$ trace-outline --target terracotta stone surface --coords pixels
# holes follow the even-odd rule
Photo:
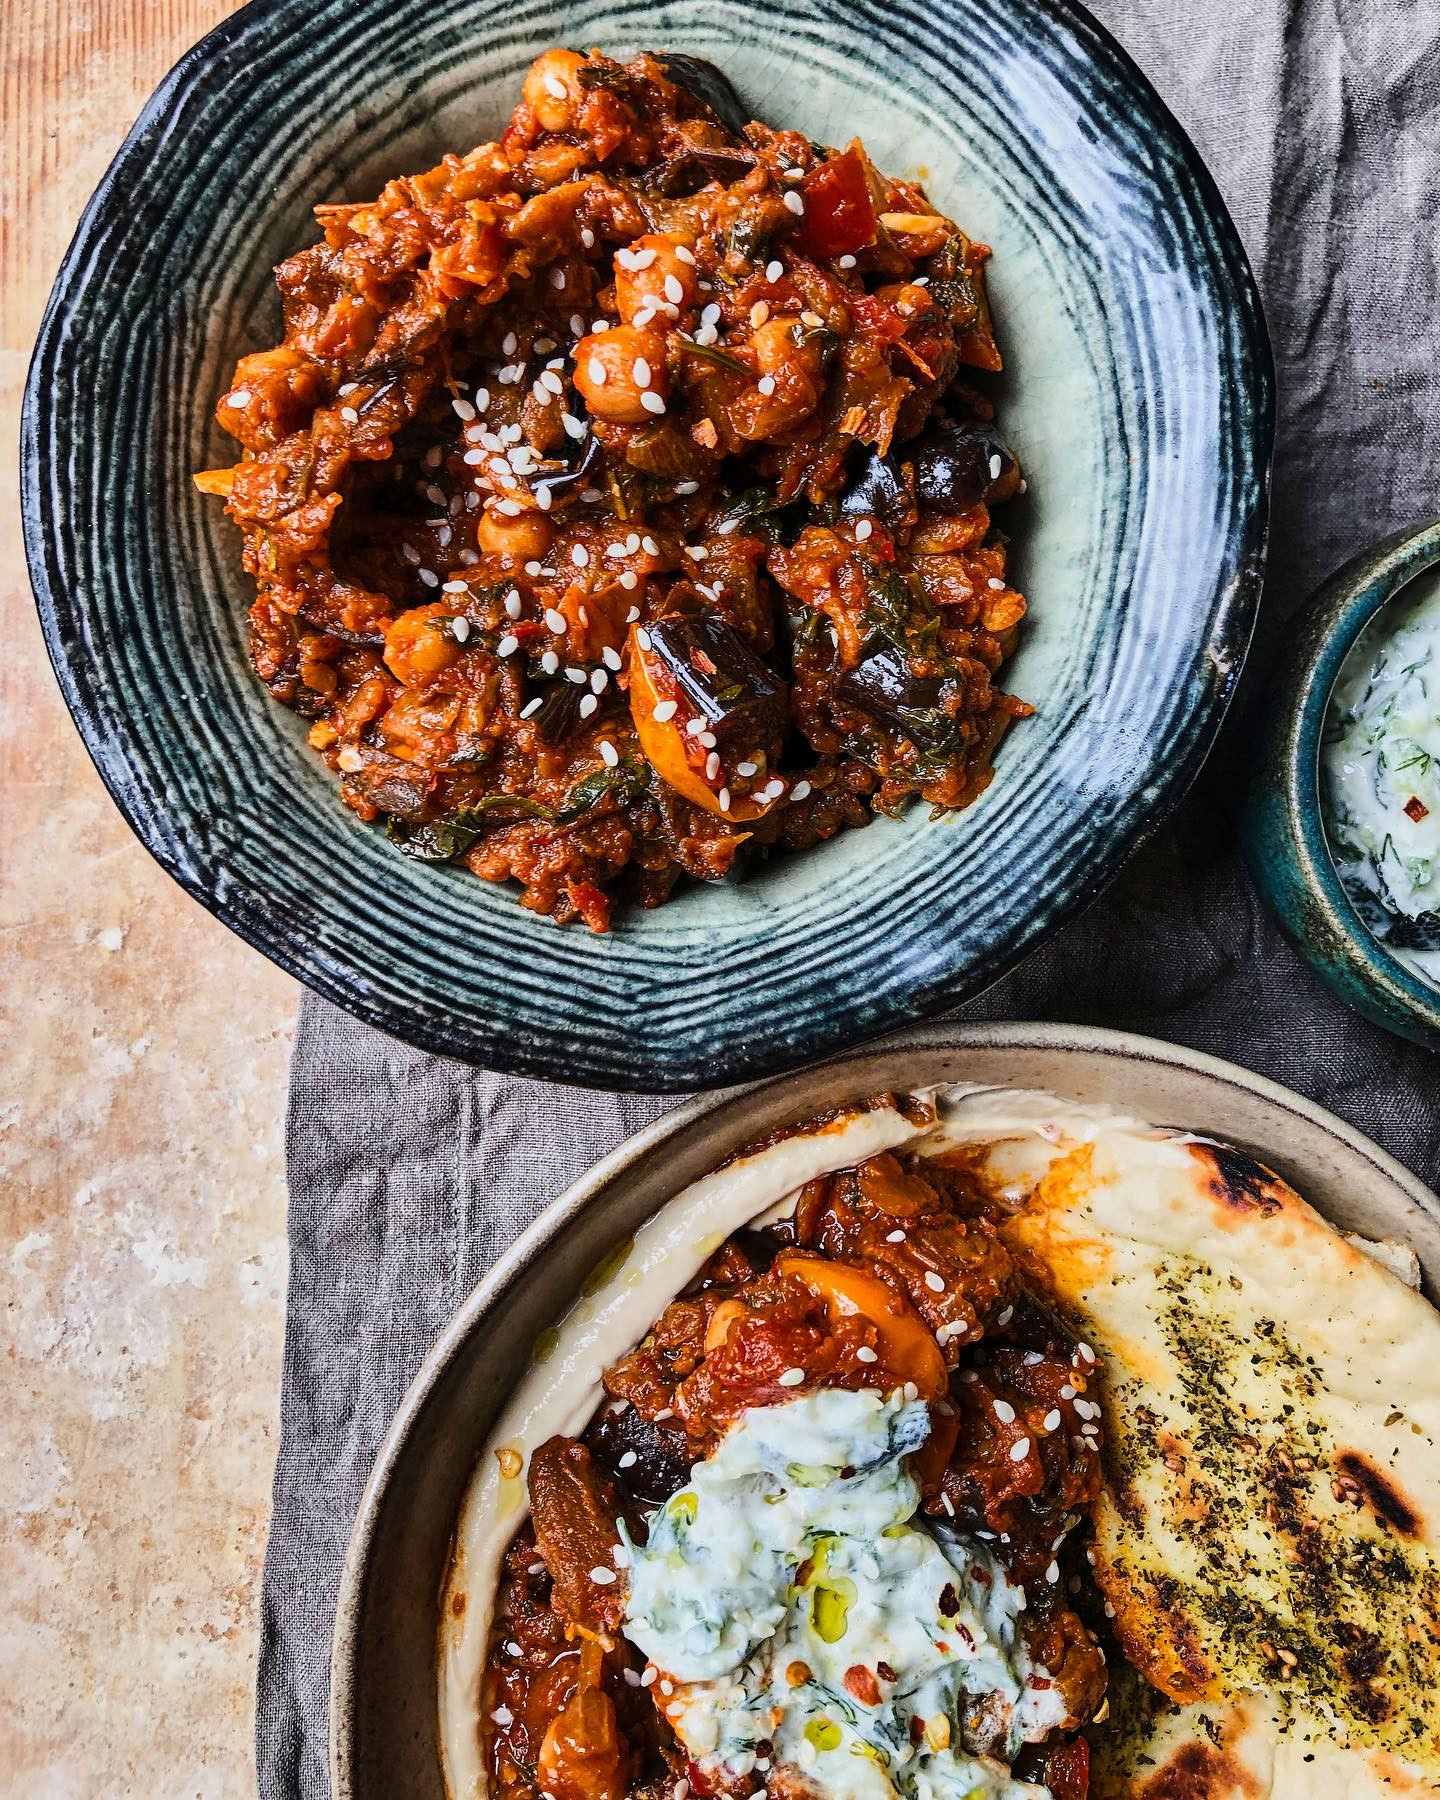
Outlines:
[[[252,1697],[260,1570],[275,1442],[285,1266],[282,1127],[297,987],[195,906],[139,849],[100,785],[62,706],[42,645],[23,568],[12,447],[0,472],[0,592],[5,650],[0,669],[0,1284],[5,1304],[7,1369],[0,1441],[0,1790],[38,1800],[243,1795],[253,1790]],[[149,91],[189,44],[230,9],[214,0],[39,0],[5,7],[0,48],[3,437],[14,447],[25,366],[53,274],[82,206]]]

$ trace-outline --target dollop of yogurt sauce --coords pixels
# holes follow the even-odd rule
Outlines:
[[[1325,824],[1338,874],[1366,925],[1396,957],[1433,984],[1440,985],[1440,581],[1432,578],[1381,611],[1347,658],[1331,699],[1322,757]]]
[[[1011,1778],[1007,1766],[1022,1743],[1042,1740],[1063,1718],[1063,1702],[1029,1661],[1017,1627],[1025,1597],[981,1544],[912,1524],[920,1493],[903,1460],[929,1437],[925,1404],[871,1391],[818,1390],[786,1403],[745,1412],[685,1485],[650,1516],[647,1544],[630,1544],[625,1633],[650,1661],[646,1676],[678,1735],[700,1767],[738,1775],[796,1766],[810,1791],[844,1800],[1049,1800],[1048,1788]],[[966,1752],[966,1720],[980,1715],[999,1736],[1005,1760]],[[912,1742],[911,1719],[920,1720],[921,1741]]]

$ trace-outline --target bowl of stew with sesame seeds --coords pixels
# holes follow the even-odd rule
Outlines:
[[[23,505],[32,578],[60,685],[103,778],[145,845],[210,910],[325,997],[421,1047],[509,1071],[605,1086],[682,1091],[781,1068],[955,1004],[1003,974],[1097,891],[1175,803],[1206,753],[1244,660],[1261,569],[1271,417],[1269,350],[1244,254],[1201,162],[1137,70],[1100,30],[1060,0],[859,8],[832,0],[675,0],[652,18],[594,0],[520,0],[500,21],[448,0],[254,0],[191,52],[153,98],[89,208],[56,286],[27,387]]]
[[[241,358],[217,414],[244,454],[198,479],[225,499],[259,589],[250,613],[250,660],[274,697],[310,721],[309,743],[338,775],[340,799],[406,855],[517,883],[526,908],[603,932],[618,905],[658,906],[689,880],[716,881],[771,850],[795,852],[919,800],[947,812],[982,792],[1003,733],[1031,710],[995,680],[1026,609],[1010,582],[997,512],[1024,484],[985,382],[1003,368],[985,292],[986,248],[933,206],[920,185],[878,171],[858,137],[838,150],[751,120],[721,71],[687,56],[611,57],[550,48],[533,62],[501,138],[386,186],[377,200],[319,206],[322,240],[280,264],[284,341]]]

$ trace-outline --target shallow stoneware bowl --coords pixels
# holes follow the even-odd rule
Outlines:
[[[1321,805],[1320,755],[1331,694],[1346,659],[1379,610],[1418,580],[1440,581],[1440,518],[1389,539],[1351,560],[1320,588],[1297,617],[1270,680],[1268,696],[1258,716],[1264,720],[1242,822],[1243,851],[1258,889],[1286,937],[1341,999],[1372,1020],[1431,1049],[1440,1050],[1440,991],[1401,961],[1370,931],[1345,892],[1329,850]]]
[[[951,1027],[936,1024],[911,1033],[904,1041],[723,1096],[694,1099],[619,1147],[553,1202],[474,1291],[421,1368],[381,1448],[357,1518],[342,1578],[332,1656],[331,1745],[333,1800],[444,1800],[435,1741],[435,1651],[441,1581],[460,1498],[488,1429],[530,1358],[538,1334],[567,1310],[587,1275],[675,1192],[775,1128],[879,1091],[958,1081],[1039,1088],[1228,1141],[1276,1170],[1342,1229],[1407,1242],[1418,1252],[1432,1300],[1440,1283],[1440,1200],[1358,1131],[1281,1087],[1227,1063],[1147,1039],[1098,1029],[1022,1024]]]
[[[102,776],[141,840],[193,895],[282,966],[357,1015],[425,1047],[498,1068],[603,1086],[685,1090],[786,1067],[958,1002],[995,980],[1096,893],[1178,798],[1209,748],[1246,651],[1261,573],[1272,409],[1270,359],[1256,293],[1236,234],[1198,156],[1139,72],[1082,10],[1058,0],[662,0],[526,0],[502,9],[449,0],[255,0],[190,52],[149,104],[84,217],[57,284],[31,369],[24,432],[24,526],[42,620],[63,690]],[[314,236],[312,203],[373,196],[386,179],[496,134],[534,54],[553,44],[692,52],[721,62],[756,115],[838,144],[860,132],[881,167],[922,173],[935,200],[995,249],[992,291],[1008,367],[1001,416],[1029,475],[1029,496],[1013,508],[1018,579],[1033,609],[1007,684],[1040,710],[1005,742],[991,789],[966,813],[932,822],[924,808],[758,870],[745,884],[689,889],[658,912],[627,917],[603,940],[532,917],[506,892],[454,870],[409,862],[341,805],[297,718],[272,703],[248,668],[238,535],[190,475],[234,458],[211,413],[238,356],[279,338],[271,265]]]

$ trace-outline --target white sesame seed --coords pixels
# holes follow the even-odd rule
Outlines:
[[[659,555],[659,548],[655,539],[647,534],[641,538],[640,546],[648,556],[655,556]]]
[[[693,480],[677,482],[675,490],[677,496],[686,496],[694,494],[699,488],[700,482]]]
[[[519,716],[523,719],[527,719],[533,716],[543,705],[543,696],[537,696],[529,702],[522,708]]]
[[[587,370],[590,381],[595,385],[600,386],[604,384],[608,378],[608,372],[606,366],[598,356],[593,356],[588,359]]]
[[[543,84],[549,96],[562,100],[567,98],[567,91],[563,82],[556,76],[548,73],[544,78]]]
[[[837,259],[837,266],[843,269],[853,269],[856,265],[856,257],[852,254],[844,254]]]
[[[739,774],[747,777],[755,774],[758,766],[754,763],[749,761],[745,761],[738,764],[736,771]]]
[[[1087,1343],[1082,1342],[1077,1344],[1076,1353],[1085,1363],[1094,1364],[1097,1360],[1094,1352]]]
[[[802,1367],[789,1367],[778,1378],[779,1385],[787,1387],[794,1387],[803,1383],[805,1379],[805,1373]]]
[[[585,249],[593,248],[595,240],[593,230],[588,227],[582,227],[579,234],[582,245]]]
[[[625,624],[633,624],[640,616],[640,607],[631,605],[633,606],[627,612]]]
[[[591,334],[601,334],[611,329],[611,321],[604,318],[601,318],[591,321]]]
[[[713,782],[719,776],[721,764],[717,752],[712,751],[707,757],[705,768],[706,779]]]
[[[602,760],[606,766],[613,768],[618,765],[619,755],[613,744],[607,740],[601,740],[597,746]]]
[[[588,551],[583,544],[577,543],[572,546],[571,555],[572,563],[579,568],[588,566],[590,559]]]
[[[991,480],[999,480],[1003,466],[1001,457],[997,453],[989,459],[989,472]]]
[[[873,533],[873,522],[867,518],[862,518],[856,525],[854,534],[857,541],[867,541]]]
[[[678,709],[678,703],[673,700],[665,700],[656,704],[653,710],[653,716],[656,721],[664,723],[673,719]]]
[[[906,1238],[906,1234],[903,1229],[898,1228],[887,1235],[886,1241],[890,1243],[897,1243],[904,1242]]]
[[[861,1345],[856,1352],[857,1360],[866,1364],[873,1364],[878,1360],[877,1352],[869,1346]]]
[[[501,659],[506,658],[513,654],[519,647],[519,639],[512,634],[507,633],[497,642],[496,653]]]
[[[492,1712],[491,1717],[494,1722],[502,1727],[506,1727],[513,1723],[513,1713],[504,1705],[498,1707]]]
[[[812,784],[803,779],[797,782],[791,792],[791,801],[800,801],[807,797],[812,792]]]
[[[774,393],[776,384],[774,376],[767,374],[757,382],[757,390],[762,394],[768,396]]]
[[[677,260],[689,266],[695,266],[696,260],[693,250],[683,243],[675,246],[673,252]]]
[[[518,347],[518,340],[516,334],[512,331],[507,333],[502,342],[502,352],[507,359],[513,358]]]
[[[552,370],[547,369],[539,376],[539,383],[553,395],[558,396],[564,394],[564,383],[560,376]]]
[[[422,568],[418,571],[421,582],[428,587],[439,587],[439,577],[431,570]]]
[[[567,680],[576,685],[586,685],[588,680],[587,673],[584,669],[577,666],[566,666],[564,673]]]
[[[495,503],[494,508],[496,512],[508,517],[518,516],[523,509],[519,503],[511,499],[501,499]]]
[[[598,699],[592,694],[587,693],[580,700],[578,710],[580,718],[587,718],[594,714],[599,705]]]
[[[665,403],[660,395],[651,390],[643,390],[640,395],[641,405],[646,411],[656,415],[663,415],[666,411]]]
[[[550,282],[552,287],[558,291],[564,290],[566,283],[566,274],[563,269],[556,267],[550,271]]]
[[[443,491],[433,484],[427,484],[424,489],[424,496],[432,505],[443,506],[447,504],[447,497]]]
[[[651,370],[648,360],[643,357],[637,357],[632,366],[632,373],[637,385],[643,388],[648,386],[651,380]]]
[[[625,1451],[618,1460],[618,1468],[627,1469],[633,1467],[638,1459],[637,1453],[633,1451]]]
[[[559,656],[554,650],[545,650],[540,659],[542,671],[549,676],[555,674],[559,667]]]
[[[750,308],[749,321],[752,328],[757,329],[766,323],[770,316],[770,308],[768,303],[762,299],[758,301]]]
[[[797,216],[802,216],[805,211],[805,202],[799,191],[791,190],[785,193],[783,200],[786,207]]]
[[[1031,1441],[1028,1436],[1016,1441],[1011,1447],[1009,1454],[1011,1460],[1017,1462],[1024,1460],[1031,1452]]]
[[[553,503],[553,490],[551,485],[547,483],[537,483],[533,490],[537,504],[541,511],[549,512]]]
[[[739,520],[733,518],[722,521],[716,528],[717,535],[728,535],[732,533],[738,528]]]
[[[602,650],[602,659],[608,668],[616,673],[622,668],[622,660],[617,650],[610,646],[605,646]]]
[[[635,640],[638,647],[645,652],[649,652],[652,647],[652,640],[650,634],[643,626],[635,631]]]
[[[722,812],[728,812],[731,808],[731,796],[728,786],[722,786],[717,796],[718,804]]]
[[[449,593],[463,593],[468,591],[467,583],[459,579],[446,580],[442,585],[442,591]]]
[[[632,268],[637,271],[641,271],[651,266],[657,258],[658,252],[654,247],[649,247],[632,253]]]
[[[581,419],[567,412],[562,412],[561,419],[562,426],[567,435],[576,440],[582,439],[585,434],[585,424]]]
[[[1007,1401],[997,1398],[994,1403],[994,1410],[997,1418],[1004,1423],[1014,1422],[1016,1415],[1015,1408]]]
[[[243,408],[249,404],[253,397],[251,390],[241,388],[233,391],[226,397],[227,403],[233,408]],[[339,391],[342,395],[349,391],[353,391],[354,384],[348,384]]]
[[[463,643],[467,641],[470,634],[470,624],[464,617],[456,617],[451,620],[451,631],[456,641]]]
[[[1059,1580],[1059,1569],[1058,1564],[1053,1558],[1048,1565],[1046,1571],[1046,1579],[1048,1584],[1056,1584]]]
[[[1062,1422],[1062,1416],[1058,1409],[1052,1409],[1045,1416],[1042,1422],[1045,1432],[1053,1432],[1059,1428]]]
[[[346,422],[352,424],[357,423],[359,419],[358,411],[354,407],[347,405],[340,409],[340,416]]]
[[[680,281],[672,274],[667,274],[664,279],[663,290],[667,299],[673,303],[678,304],[682,302],[684,297],[684,289]]]
[[[945,1285],[942,1277],[936,1271],[925,1271],[924,1281],[927,1288],[936,1293],[943,1293]]]
[[[567,629],[567,622],[563,614],[553,608],[547,608],[544,616],[545,622],[549,630],[556,635],[563,635]]]
[[[598,694],[603,692],[608,685],[609,677],[608,672],[603,669],[597,669],[591,672],[590,683],[592,691]]]
[[[458,418],[467,423],[473,421],[477,415],[474,405],[468,400],[461,398],[453,398],[452,403],[452,408]]]

